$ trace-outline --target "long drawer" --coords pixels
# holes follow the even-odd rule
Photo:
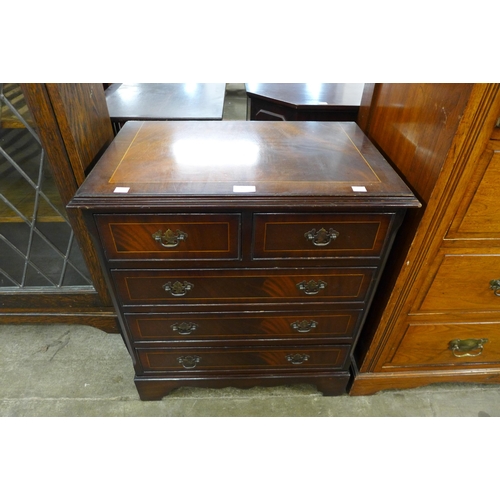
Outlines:
[[[364,301],[373,278],[376,268],[329,268],[306,270],[263,270],[249,271],[229,269],[200,271],[196,270],[148,271],[126,270],[113,270],[112,274],[120,299],[124,305],[145,304],[196,304],[270,302],[268,303],[297,302],[316,300],[341,302],[354,301]]]
[[[240,234],[241,218],[240,214],[156,214],[116,215],[96,215],[96,222],[106,255],[110,261],[124,259],[189,261],[190,260],[233,260],[239,258],[240,250]]]
[[[278,339],[321,339],[332,338],[338,341],[350,341],[361,317],[362,310],[325,311],[299,312],[294,313],[286,312],[232,313],[223,312],[195,314],[171,314],[167,315],[149,314],[126,314],[125,316],[132,338],[137,342],[167,342],[173,344],[202,341],[237,342],[246,342],[253,340],[268,342]]]
[[[376,257],[380,255],[392,219],[394,215],[389,213],[361,214],[254,214],[255,239],[253,257],[257,259],[293,259],[351,257]]]
[[[410,324],[391,360],[384,365],[384,369],[427,367],[431,366],[436,367],[469,366],[491,364],[498,366],[500,362],[500,321],[494,322],[484,322],[456,323],[434,323]]]
[[[300,346],[259,348],[247,348],[171,349],[137,349],[139,359],[145,372],[167,371],[196,372],[228,371],[235,372],[266,370],[333,370],[339,370],[346,369],[349,363],[348,354],[350,349],[349,345],[307,346]]]

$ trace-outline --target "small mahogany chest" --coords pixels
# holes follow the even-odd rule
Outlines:
[[[81,211],[98,249],[136,373],[135,381],[141,399],[159,399],[180,386],[220,387],[312,383],[327,396],[345,393],[350,374],[351,355],[397,230],[408,207],[417,207],[420,203],[354,122],[188,122],[127,122],[69,204],[68,211]]]

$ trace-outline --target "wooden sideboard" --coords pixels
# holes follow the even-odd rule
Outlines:
[[[440,382],[500,383],[500,292],[498,288],[500,277],[500,210],[496,193],[500,180],[500,84],[378,84],[367,88],[360,113],[359,124],[420,198],[424,206],[422,211],[411,213],[398,235],[390,261],[356,350],[357,373],[350,395],[370,394],[385,389],[408,388]]]
[[[313,383],[326,395],[344,394],[350,378],[351,354],[378,283],[392,243],[407,208],[419,206],[418,201],[355,123],[229,121],[225,122],[127,122],[70,203],[68,211],[83,215],[98,250],[136,372],[135,380],[141,399],[159,399],[180,385],[218,387]]]

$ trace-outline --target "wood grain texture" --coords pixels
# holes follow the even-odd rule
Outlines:
[[[350,351],[356,339],[395,233],[407,207],[419,206],[418,201],[354,123],[300,122],[127,122],[70,203],[71,207],[84,211],[89,230],[101,245],[101,257],[126,334],[126,341],[134,361],[136,386],[142,399],[157,399],[184,385],[215,387],[315,383],[324,394],[342,394],[349,378]],[[159,224],[188,234],[171,250],[161,250],[150,232]],[[294,321],[314,321],[317,333],[298,332],[288,323]],[[171,320],[197,323],[196,329],[184,324],[180,340],[170,324]],[[340,224],[337,253],[324,249],[337,240],[330,240],[336,224]],[[315,227],[322,235],[312,242],[305,236]],[[179,365],[179,358],[188,358],[187,366]],[[198,357],[205,368],[196,369]],[[214,229],[224,222],[223,232]],[[254,187],[240,191],[234,187]],[[204,252],[212,258],[203,260]]]
[[[442,94],[445,87],[430,85],[407,86],[385,84],[373,94],[375,101],[366,122],[375,133],[380,147],[407,179],[412,179],[412,165],[421,165],[423,178],[411,180],[412,186],[423,198],[425,209],[412,228],[406,224],[400,234],[402,241],[400,259],[388,279],[389,287],[381,286],[392,291],[375,299],[375,312],[368,318],[364,334],[365,344],[356,352],[360,368],[351,390],[352,395],[376,391],[377,384],[380,389],[411,387],[442,380],[467,380],[468,366],[465,362],[459,375],[461,363],[457,362],[448,378],[431,366],[427,374],[418,366],[410,367],[409,359],[417,360],[420,354],[410,352],[417,346],[431,342],[432,329],[418,328],[411,344],[400,344],[409,324],[457,320],[465,331],[480,318],[470,318],[470,313],[482,314],[482,321],[497,321],[496,302],[490,304],[489,275],[487,266],[494,261],[495,249],[485,251],[486,247],[495,245],[496,234],[490,233],[484,216],[474,235],[457,232],[476,194],[483,204],[488,191],[479,188],[482,178],[494,176],[494,163],[484,157],[500,111],[500,84],[453,85],[450,89],[451,102]],[[387,366],[396,350],[400,359],[406,359],[408,373],[403,376],[393,374]],[[413,106],[413,101],[422,102],[423,95],[428,103],[449,103],[423,114],[421,108]],[[485,368],[481,375],[479,367],[469,379],[476,382],[492,380],[491,368]],[[399,111],[385,101],[390,95],[398,97]],[[446,111],[453,101],[459,108],[453,115]],[[445,142],[436,143],[430,132]],[[402,116],[410,127],[401,127]],[[425,143],[428,151],[418,152]],[[483,235],[489,237],[483,240],[474,237]],[[468,266],[465,262],[478,262]],[[416,378],[412,381],[412,371]]]

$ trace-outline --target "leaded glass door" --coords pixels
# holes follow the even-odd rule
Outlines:
[[[46,155],[34,127],[33,121],[19,84],[0,83],[0,292],[39,290],[48,291],[70,289],[93,289],[92,281],[68,220],[66,212],[48,166]]]
[[[91,325],[108,332],[119,331],[112,302],[91,236],[85,230],[81,214],[66,212],[65,207],[95,163],[111,142],[114,136],[106,104],[103,85],[95,83],[0,83],[0,323],[74,323]]]

